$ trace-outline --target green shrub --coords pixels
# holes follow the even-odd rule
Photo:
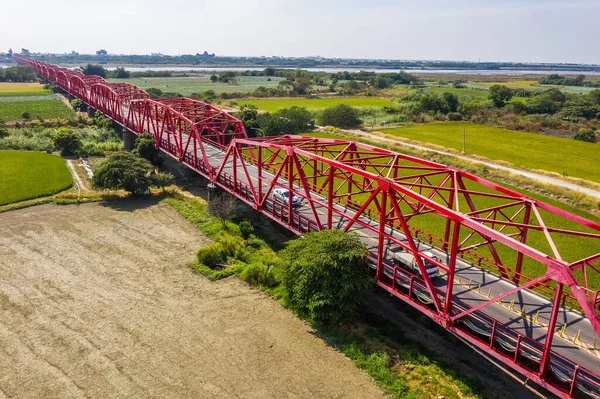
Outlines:
[[[355,312],[362,302],[364,293],[368,285],[369,278],[367,273],[366,252],[365,247],[356,234],[348,234],[338,230],[326,230],[324,231],[304,234],[304,239],[291,240],[281,254],[283,259],[282,270],[282,278],[285,298],[291,307],[303,315],[318,322],[324,323],[337,322]]]
[[[596,141],[596,136],[593,130],[589,129],[580,129],[573,137],[573,139],[586,142],[595,143]]]
[[[77,155],[82,151],[83,146],[80,135],[76,132],[69,128],[60,128],[54,136],[53,141],[55,148],[60,151],[62,156]]]
[[[241,234],[243,238],[247,240],[250,236],[250,235],[254,233],[254,228],[251,222],[247,220],[244,220],[239,223],[240,234]]]
[[[275,286],[277,282],[271,266],[266,265],[261,262],[250,264],[242,273],[241,277],[249,283],[253,285],[257,285],[262,286],[269,288]]]
[[[358,110],[345,104],[340,104],[323,110],[319,115],[318,120],[321,125],[331,126],[343,128],[350,128],[360,126],[361,122]]]
[[[139,158],[130,153],[116,153],[106,158],[102,164],[96,168],[92,181],[94,186],[98,188],[123,189],[135,195],[144,194],[152,183],[152,180],[149,174],[152,168],[150,163],[144,159]]]
[[[197,251],[197,255],[198,261],[202,264],[211,268],[215,267],[226,262],[228,253],[221,242],[215,242],[205,247],[201,248]]]

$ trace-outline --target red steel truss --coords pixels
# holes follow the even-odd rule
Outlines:
[[[596,357],[596,336],[600,333],[599,286],[594,286],[600,265],[600,224],[565,211],[459,169],[355,142],[308,137],[290,136],[249,139],[239,120],[208,104],[185,98],[151,100],[143,90],[128,84],[111,84],[98,77],[86,77],[77,72],[14,55],[16,62],[30,65],[44,78],[59,85],[63,90],[87,103],[135,134],[150,132],[163,151],[296,233],[335,228],[358,234],[368,247],[376,284],[421,312],[476,348],[561,397],[600,397],[600,366],[589,359]],[[393,252],[401,250],[414,256],[419,272],[414,273],[393,263]],[[274,188],[286,188],[301,200],[303,206],[294,209],[292,201],[278,202],[272,196]],[[571,248],[575,243],[582,244],[588,250],[583,258],[574,256]],[[579,330],[570,345],[564,335],[567,326],[577,326]],[[426,264],[439,266],[441,277],[429,278]],[[584,337],[594,344],[585,346],[581,344]]]

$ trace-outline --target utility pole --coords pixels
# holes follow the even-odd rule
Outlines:
[[[463,143],[462,152],[463,154],[466,153],[466,128],[463,128]]]

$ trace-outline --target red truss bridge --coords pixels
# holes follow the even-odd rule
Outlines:
[[[597,337],[600,332],[599,306],[600,270],[600,224],[565,211],[456,168],[355,142],[297,136],[249,138],[239,120],[208,104],[185,98],[151,100],[144,90],[126,83],[110,83],[101,78],[26,58],[14,56],[14,61],[31,66],[43,78],[102,113],[135,135],[145,132],[152,134],[161,150],[296,234],[334,228],[356,233],[367,246],[377,285],[424,314],[489,358],[510,368],[560,397],[600,398],[600,363]],[[294,194],[276,200],[275,190]]]

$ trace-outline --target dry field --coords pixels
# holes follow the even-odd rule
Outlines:
[[[111,207],[95,204],[65,206],[45,205],[0,214],[0,398],[92,398],[119,397],[227,398],[336,397],[376,398],[383,396],[367,375],[314,335],[309,327],[263,293],[234,278],[213,283],[194,273],[185,265],[193,259],[196,249],[206,242],[202,234],[167,205],[137,202],[114,202]]]

